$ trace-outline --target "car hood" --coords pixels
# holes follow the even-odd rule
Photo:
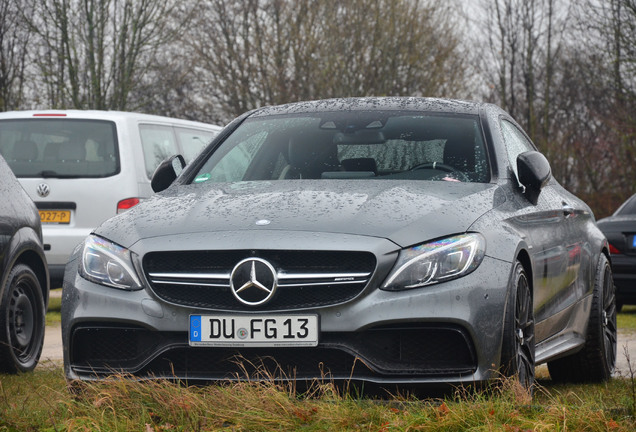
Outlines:
[[[430,239],[466,231],[475,220],[493,207],[493,196],[496,185],[488,184],[449,182],[373,180],[360,181],[326,180],[294,180],[292,181],[217,183],[175,186],[146,200],[131,210],[107,221],[94,232],[125,247],[130,247],[139,240],[148,238],[201,232],[255,231],[294,231],[351,234],[389,239],[401,247],[412,245]]]

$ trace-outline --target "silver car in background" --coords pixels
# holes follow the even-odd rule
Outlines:
[[[215,125],[136,113],[108,111],[69,111],[25,111],[0,113],[0,154],[4,157],[18,179],[38,208],[43,226],[44,245],[53,287],[60,288],[65,264],[73,248],[103,221],[132,207],[151,194],[150,179],[155,169],[162,160],[173,154],[183,154],[187,162],[195,157],[211,140],[221,128]]]

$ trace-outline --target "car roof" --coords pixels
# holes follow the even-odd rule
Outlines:
[[[77,119],[109,120],[114,121],[133,120],[140,121],[169,123],[177,125],[190,126],[195,126],[220,131],[222,128],[216,125],[200,122],[147,114],[134,112],[93,110],[26,110],[24,111],[12,111],[0,113],[0,120],[33,118],[52,119],[56,118]]]
[[[254,110],[250,116],[255,117],[286,114],[343,111],[373,111],[380,110],[403,111],[426,111],[431,112],[469,114],[475,115],[479,114],[481,108],[491,107],[491,104],[463,100],[419,97],[363,97],[361,98],[339,98],[298,102],[274,106],[268,106]]]

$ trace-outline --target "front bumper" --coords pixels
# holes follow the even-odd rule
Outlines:
[[[174,378],[195,381],[251,379],[354,380],[383,384],[416,384],[471,383],[490,379],[499,365],[505,305],[511,264],[486,257],[478,269],[463,278],[424,288],[395,292],[377,290],[377,281],[372,280],[361,295],[343,304],[303,310],[302,312],[319,314],[320,336],[318,347],[260,348],[227,348],[193,347],[188,345],[189,314],[205,314],[213,311],[170,304],[160,299],[148,288],[138,291],[123,291],[97,285],[77,275],[76,260],[69,261],[64,281],[62,319],[65,375],[69,379],[96,379],[118,372],[141,378]],[[293,311],[271,312],[285,315]]]

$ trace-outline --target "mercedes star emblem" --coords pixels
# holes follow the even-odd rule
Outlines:
[[[272,298],[275,292],[277,285],[277,273],[273,266],[268,262],[259,258],[249,258],[243,260],[236,265],[231,273],[230,284],[233,295],[242,303],[249,306],[256,306],[264,304]]]

